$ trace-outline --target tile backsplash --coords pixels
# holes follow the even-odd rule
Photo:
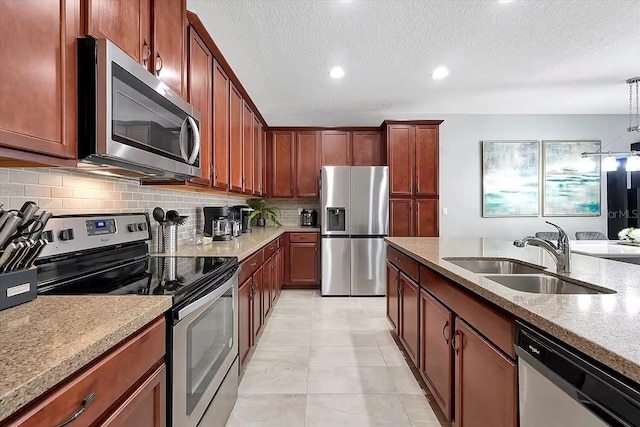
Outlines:
[[[189,215],[187,223],[181,229],[179,238],[184,241],[189,239],[195,229],[202,229],[204,220],[202,206],[219,206],[245,204],[246,197],[226,194],[211,194],[199,193],[140,185],[138,181],[96,176],[88,173],[65,169],[28,168],[24,169],[0,168],[0,200],[9,208],[18,210],[25,201],[33,200],[43,209],[50,210],[56,215],[90,213],[146,212],[150,214],[154,207],[159,206],[166,210],[175,209],[183,215]],[[274,200],[271,203],[281,208],[281,222],[285,225],[299,225],[298,208],[317,208],[318,201]],[[154,239],[156,235],[156,226],[152,227]]]

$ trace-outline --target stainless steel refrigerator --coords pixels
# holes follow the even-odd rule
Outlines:
[[[323,296],[365,296],[386,295],[386,244],[383,238],[388,235],[389,221],[389,208],[388,167],[354,167],[328,166],[321,169],[321,248],[322,282],[321,290]]]

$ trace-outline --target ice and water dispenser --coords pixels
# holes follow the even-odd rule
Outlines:
[[[346,231],[346,208],[342,207],[327,207],[327,231]]]

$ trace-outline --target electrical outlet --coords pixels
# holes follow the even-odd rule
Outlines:
[[[298,208],[298,215],[301,215],[302,213],[303,208],[302,210],[302,208]]]
[[[448,209],[446,208],[442,208],[442,216],[447,216],[448,214]]]

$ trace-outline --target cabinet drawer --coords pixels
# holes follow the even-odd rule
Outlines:
[[[388,260],[396,266],[415,281],[418,282],[419,264],[414,260],[408,256],[393,248],[388,246],[387,252]]]
[[[437,298],[475,329],[482,334],[508,355],[515,359],[515,351],[513,343],[514,333],[514,321],[477,297],[470,295],[464,291],[456,284],[438,275],[425,267],[420,266],[420,285]]]
[[[278,243],[277,239],[275,239],[267,245],[265,246],[264,251],[264,259],[266,260],[274,254],[278,248]]]
[[[239,276],[239,283],[242,283],[252,275],[253,275],[258,268],[261,267],[264,261],[264,251],[265,250],[261,249],[243,261],[240,265],[241,268]]]
[[[289,240],[290,238],[290,242],[318,243],[318,233],[307,232],[305,233],[290,233]]]
[[[7,425],[12,426],[35,427],[61,424],[81,408],[83,400],[93,393],[93,397],[76,421],[77,425],[92,425],[111,407],[122,398],[127,391],[145,376],[148,371],[162,362],[165,352],[165,321],[162,317],[97,361],[92,362],[88,369],[76,375],[41,399],[24,414]]]

